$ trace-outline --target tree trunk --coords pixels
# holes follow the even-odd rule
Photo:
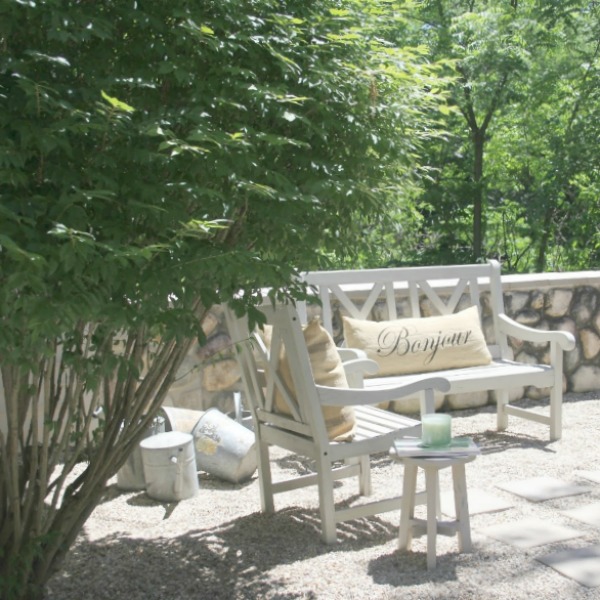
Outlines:
[[[12,481],[6,475],[15,471],[14,493],[9,496],[10,504],[0,502],[0,599],[5,600],[41,600],[46,582],[61,566],[66,555],[88,517],[102,498],[107,480],[117,472],[158,411],[179,367],[195,338],[159,342],[143,378],[139,379],[140,349],[148,346],[148,337],[143,329],[129,332],[125,352],[129,369],[115,367],[114,376],[108,378],[100,395],[105,421],[103,427],[91,434],[93,410],[86,403],[82,385],[87,373],[72,369],[68,380],[60,381],[65,385],[57,386],[57,404],[65,409],[46,421],[43,426],[70,424],[74,427],[51,427],[56,437],[45,441],[52,451],[42,456],[40,443],[32,431],[36,429],[37,418],[24,430],[17,411],[38,413],[38,402],[49,404],[52,399],[47,396],[38,399],[36,385],[9,387],[10,377],[4,378],[4,396],[18,401],[9,406],[9,434],[18,440],[18,449],[9,454],[4,451],[7,446],[0,431],[0,490]],[[113,352],[104,357],[101,342],[95,349],[94,359],[113,363]],[[85,470],[70,482],[66,478],[83,459],[87,462]],[[61,371],[61,358],[56,358],[56,368],[44,369],[45,377],[52,379],[57,371]],[[198,300],[195,313],[201,324],[206,311]],[[115,335],[110,331],[107,346],[112,349]],[[55,467],[62,469],[62,475],[52,476]],[[39,523],[35,528],[33,521],[39,515]],[[87,360],[92,360],[82,350],[81,355]],[[62,447],[66,453],[57,452]]]
[[[545,272],[546,264],[546,258],[547,250],[551,234],[553,207],[551,204],[545,211],[542,227],[541,226],[542,232],[540,238],[537,254],[535,270],[540,273]]]
[[[484,222],[483,224],[484,201],[483,176],[483,164],[484,142],[485,136],[481,128],[477,128],[472,132],[474,152],[474,157],[473,180],[474,185],[473,204],[473,258],[475,262],[479,261],[483,254]]]

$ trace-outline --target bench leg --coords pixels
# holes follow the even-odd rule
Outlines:
[[[497,406],[497,430],[502,431],[506,430],[508,426],[508,415],[505,409],[509,402],[509,392],[505,390],[499,390],[496,392]]]
[[[420,406],[421,416],[427,414],[431,414],[435,412],[435,397],[433,389],[428,389],[421,391],[419,396],[420,400]]]
[[[562,435],[562,382],[555,384],[550,393],[550,441],[555,441],[560,439]]]
[[[261,508],[264,513],[274,513],[274,500],[272,475],[270,466],[269,445],[261,440],[258,443],[258,463],[259,481],[261,501]]]

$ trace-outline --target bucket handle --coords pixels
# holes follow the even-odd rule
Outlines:
[[[234,392],[233,394],[235,413],[235,419],[238,423],[242,423],[243,414],[242,413],[242,407],[241,396],[240,392]]]
[[[170,457],[170,462],[177,465],[176,474],[174,485],[174,493],[177,498],[180,493],[182,488],[183,470],[182,465],[182,461],[179,460],[180,456],[184,449],[181,446],[178,450],[179,455],[174,455]]]

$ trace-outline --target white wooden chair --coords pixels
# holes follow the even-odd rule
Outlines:
[[[318,485],[319,502],[323,540],[328,544],[336,541],[336,523],[401,508],[400,496],[345,508],[335,508],[333,492],[334,480],[357,475],[360,495],[371,495],[369,455],[389,451],[394,439],[404,436],[420,436],[421,422],[377,408],[373,405],[424,390],[433,398],[433,390],[448,391],[449,385],[445,379],[438,377],[425,377],[409,385],[375,390],[324,387],[316,384],[313,378],[309,356],[297,312],[292,305],[277,304],[260,308],[272,329],[270,352],[266,347],[261,336],[249,331],[246,317],[237,319],[230,310],[226,309],[229,331],[235,344],[247,401],[252,412],[257,443],[261,507],[264,512],[274,512],[274,494],[312,485]],[[275,482],[271,475],[269,446],[277,446],[313,460],[316,466],[316,473]],[[329,441],[321,405],[355,407],[356,427],[354,438],[348,442]],[[291,395],[280,375],[280,360],[282,344],[285,350],[296,394]],[[275,396],[278,389],[293,414],[288,416],[275,411]]]

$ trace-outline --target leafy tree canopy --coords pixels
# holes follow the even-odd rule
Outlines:
[[[2,288],[3,337],[24,349],[23,331],[52,333],[83,316],[125,326],[140,318],[164,325],[184,314],[166,310],[170,298],[186,310],[200,297],[205,306],[229,297],[233,290],[287,282],[292,269],[317,266],[317,248],[352,255],[360,245],[362,216],[384,209],[386,199],[397,194],[419,136],[425,92],[414,83],[431,75],[424,65],[416,68],[415,53],[394,49],[375,36],[376,28],[387,29],[401,18],[374,3],[371,12],[359,11],[359,3],[255,1],[183,2],[22,2],[13,0],[2,4],[1,115],[0,163]],[[183,318],[183,332],[194,326]]]
[[[118,469],[163,399],[192,338],[202,337],[201,320],[210,305],[229,300],[241,290],[238,309],[251,309],[261,288],[289,284],[291,295],[302,295],[293,278],[297,269],[315,268],[326,256],[350,259],[365,248],[365,229],[384,218],[388,200],[400,200],[415,168],[415,155],[432,130],[428,117],[444,97],[434,90],[435,69],[424,60],[422,49],[397,48],[406,26],[406,3],[316,0],[180,0],[3,0],[0,4],[0,362],[8,425],[7,433],[0,431],[0,549],[0,596],[34,598],[58,565],[100,496],[106,481]],[[89,461],[84,472],[68,484],[68,475],[82,455]],[[102,408],[102,426],[90,434],[95,413]],[[26,419],[31,413],[43,415],[42,422]]]

